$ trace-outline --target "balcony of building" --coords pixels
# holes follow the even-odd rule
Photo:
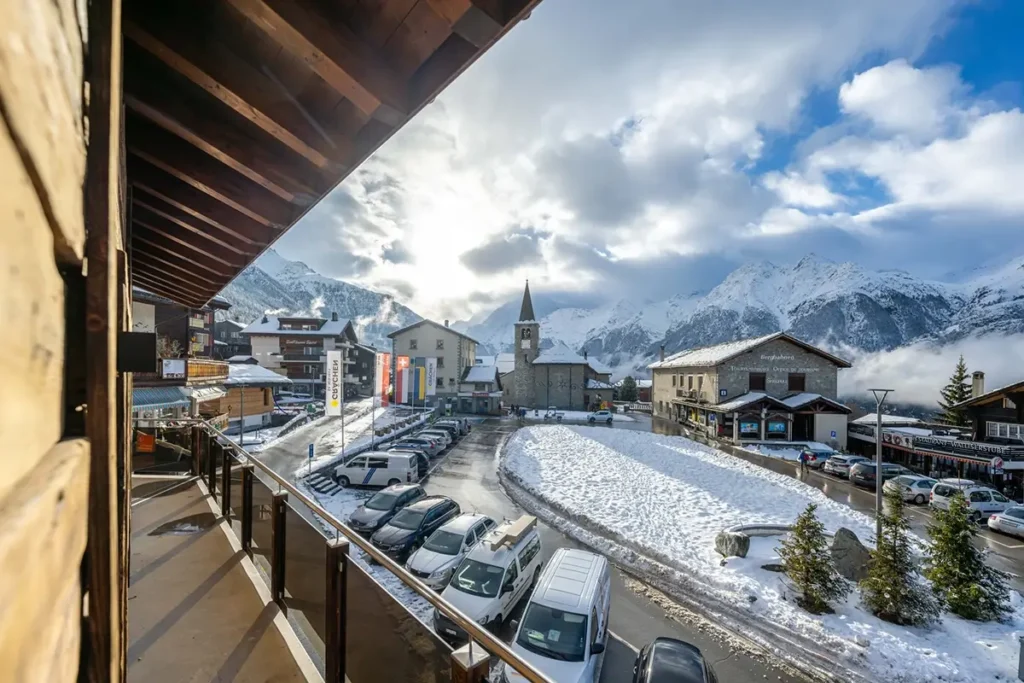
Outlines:
[[[158,359],[156,371],[152,372],[137,372],[133,374],[134,386],[139,387],[176,386],[198,386],[223,384],[229,375],[229,365],[226,361],[195,358],[172,358],[170,359]]]

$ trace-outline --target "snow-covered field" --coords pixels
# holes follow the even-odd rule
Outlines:
[[[814,616],[785,600],[779,575],[760,568],[774,553],[773,539],[755,541],[748,559],[730,558],[724,567],[714,548],[714,536],[724,528],[741,523],[790,524],[809,502],[818,504],[818,515],[829,532],[845,526],[869,545],[875,528],[871,518],[829,498],[816,489],[684,438],[632,431],[562,426],[531,426],[515,432],[506,445],[501,466],[505,477],[569,522],[558,525],[586,542],[641,571],[653,564],[636,553],[669,567],[678,589],[702,604],[723,607],[723,613],[758,631],[753,637],[785,655],[786,643],[798,645],[872,681],[933,682],[1015,681],[1019,634],[1024,636],[1024,600],[1013,592],[1014,612],[1006,624],[976,624],[946,615],[934,629],[905,628],[883,622],[859,607],[855,592],[833,615]]]
[[[752,444],[745,446],[745,450],[770,457],[779,458],[790,461],[798,462],[801,451],[805,446],[818,451],[832,451],[833,449],[825,444],[814,442],[801,442],[797,443],[789,442],[782,442],[771,444]]]
[[[585,411],[562,411],[558,411],[563,417],[563,421],[580,422],[586,422],[592,413]],[[554,418],[544,419],[545,411],[531,411],[527,411],[526,421],[555,422]],[[621,413],[612,413],[613,421],[622,422],[635,422],[634,418]]]

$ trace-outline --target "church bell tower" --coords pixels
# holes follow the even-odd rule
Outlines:
[[[514,376],[514,392],[515,402],[526,407],[535,406],[534,395],[534,371],[533,362],[539,354],[540,332],[540,327],[534,312],[528,281],[527,280],[523,297],[519,318],[514,327],[514,351],[515,355]]]

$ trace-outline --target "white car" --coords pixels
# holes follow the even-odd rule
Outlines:
[[[588,422],[593,423],[600,421],[609,424],[613,423],[613,417],[610,411],[606,410],[599,410],[588,415]]]
[[[432,534],[408,559],[406,565],[407,569],[429,587],[435,590],[443,589],[450,579],[454,570],[466,555],[490,529],[496,526],[496,522],[489,517],[479,514],[465,513],[448,522]]]
[[[883,487],[884,491],[896,490],[900,491],[904,500],[915,504],[922,505],[929,500],[931,490],[938,481],[928,477],[913,475],[900,475],[884,482]]]
[[[450,434],[443,430],[438,429],[436,430],[422,430],[415,436],[422,438],[432,438],[439,441],[442,445],[442,450],[452,443],[452,438]]]
[[[997,491],[987,487],[975,485],[964,486],[956,480],[941,480],[932,487],[929,504],[931,508],[947,510],[952,499],[958,492],[962,493],[972,511],[971,518],[976,523],[992,514],[1000,513],[1016,504]]]
[[[990,515],[987,521],[987,525],[991,530],[1017,536],[1024,536],[1024,506],[1016,505],[1001,512]]]
[[[390,453],[371,452],[365,455],[359,455],[334,470],[334,480],[342,487],[354,485],[387,487],[403,483],[415,483],[419,481],[419,468],[416,455],[409,453]]]
[[[844,477],[848,477],[850,469],[854,465],[861,462],[868,462],[869,459],[861,456],[841,455],[833,455],[824,463],[823,468],[824,472],[835,476]]]

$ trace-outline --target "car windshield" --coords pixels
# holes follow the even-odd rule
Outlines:
[[[398,497],[396,494],[385,492],[379,492],[369,499],[364,505],[367,509],[382,511],[386,511],[392,509]]]
[[[438,530],[426,541],[423,547],[427,550],[447,555],[455,555],[460,551],[463,539],[463,535],[443,530]]]
[[[404,509],[395,515],[395,517],[391,520],[390,525],[403,529],[410,530],[414,530],[418,529],[424,516],[424,512],[415,510]]]
[[[1024,520],[1024,507],[1016,507],[1006,510],[1003,514],[1006,516],[1018,519]]]
[[[915,485],[917,488],[921,488],[930,489],[935,485],[936,481],[929,479],[923,480],[918,480]]]
[[[568,612],[537,604],[531,604],[525,614],[517,643],[528,650],[550,658],[568,661],[580,661],[584,659],[588,629],[587,628],[587,615]]]
[[[452,577],[450,585],[459,590],[474,595],[488,597],[495,597],[498,593],[504,573],[504,568],[468,559],[461,564]]]

